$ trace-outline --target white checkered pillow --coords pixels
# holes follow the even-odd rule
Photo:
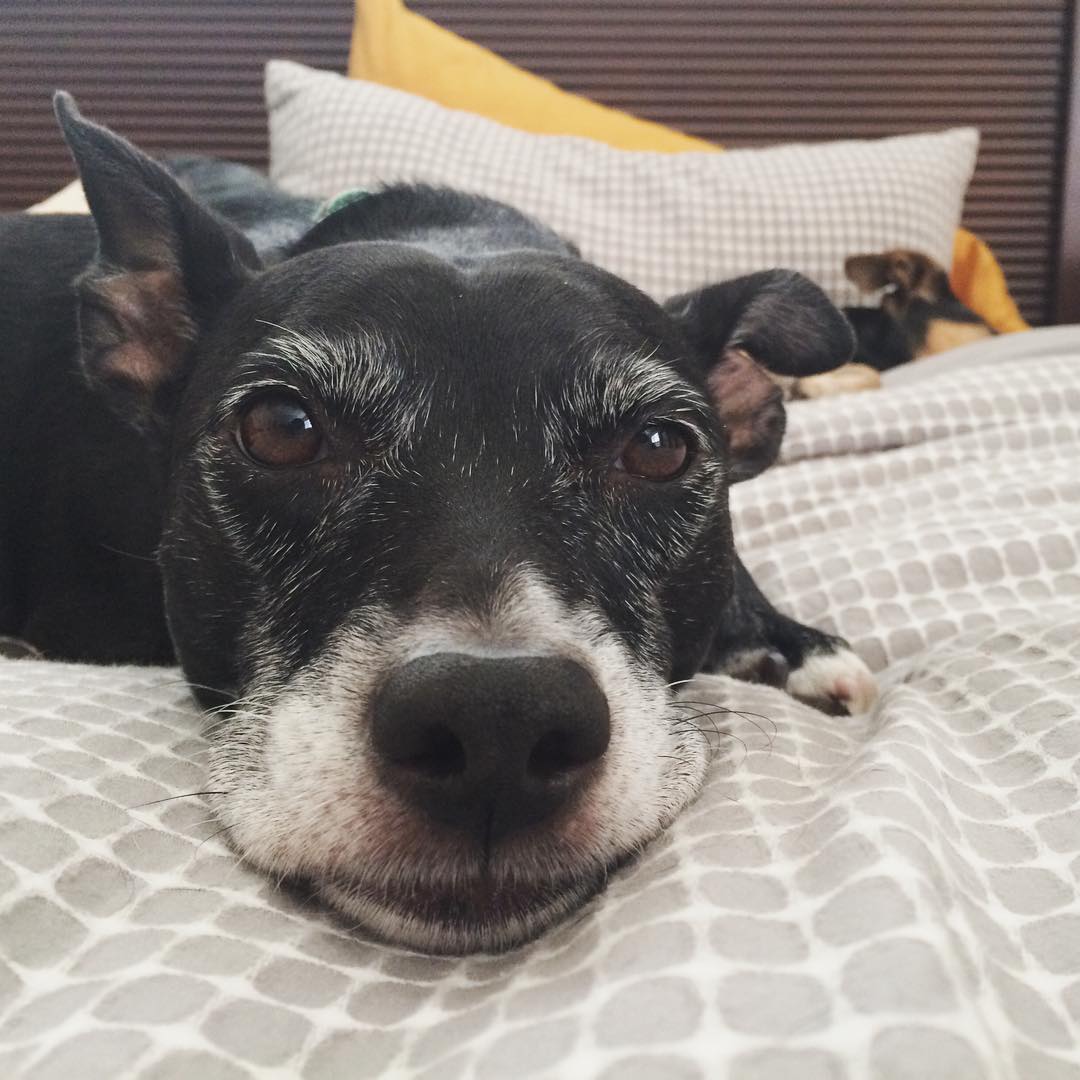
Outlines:
[[[978,131],[967,128],[877,140],[782,146],[771,149],[671,154],[617,150],[585,138],[533,135],[393,89],[282,61],[271,61],[266,72],[272,179],[290,191],[318,198],[399,181],[440,184],[497,198],[527,212],[578,244],[585,256],[658,298],[776,265],[799,270],[820,284],[837,303],[858,303],[858,292],[843,277],[843,261],[848,254],[900,247],[923,251],[947,266],[978,147]]]

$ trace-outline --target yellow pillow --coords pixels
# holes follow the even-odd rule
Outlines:
[[[616,148],[672,152],[721,149],[713,144],[566,92],[547,80],[519,68],[493,52],[460,36],[405,8],[403,0],[356,0],[355,19],[347,74],[423,96],[446,107],[472,112],[531,133],[586,136]],[[989,248],[969,231],[960,228],[956,236],[951,281],[958,298],[999,333],[1028,329],[1007,289],[1004,274]]]
[[[1030,329],[1009,292],[1004,274],[990,248],[974,234],[960,227],[955,236],[950,282],[953,291],[962,302],[992,328],[1000,333],[1008,333]]]
[[[599,104],[563,90],[547,80],[519,68],[488,49],[459,36],[406,9],[402,0],[356,0],[356,14],[347,74],[419,95],[450,108],[472,112],[531,133],[585,136],[619,149],[669,152],[718,149],[713,144]]]

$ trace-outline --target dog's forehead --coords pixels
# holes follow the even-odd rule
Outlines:
[[[573,386],[614,387],[626,397],[661,396],[676,386],[685,389],[693,374],[685,370],[671,320],[656,304],[621,280],[580,261],[541,252],[516,252],[453,263],[409,245],[369,243],[319,251],[286,264],[262,282],[244,317],[259,335],[238,353],[237,361],[277,362],[320,385],[352,388],[353,394],[363,394],[366,387],[393,383],[401,395],[427,390],[437,403],[466,398],[478,407],[498,411],[542,398],[551,406],[568,401]]]

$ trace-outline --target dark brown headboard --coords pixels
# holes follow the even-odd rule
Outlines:
[[[1062,114],[1062,168],[1060,186],[1060,230],[1057,265],[1057,303],[1054,313],[1056,322],[1080,323],[1080,21],[1075,0],[1071,6],[1071,67]]]
[[[646,0],[411,0],[411,8],[578,92],[734,147],[779,141],[871,136],[972,123],[984,133],[979,163],[968,200],[964,222],[991,243],[1029,320],[1080,319],[1080,116],[1067,105],[1076,80],[1074,63],[1075,15],[1070,0]],[[75,91],[87,112],[158,151],[200,150],[258,164],[265,161],[265,124],[261,100],[261,63],[275,55],[341,71],[345,67],[351,11],[349,0],[4,0],[0,26],[0,208],[19,208],[61,185],[72,171],[48,115],[47,92],[60,85]]]

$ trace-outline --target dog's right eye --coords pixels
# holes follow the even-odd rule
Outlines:
[[[666,482],[679,478],[689,466],[692,457],[690,437],[686,429],[680,425],[666,422],[656,422],[644,426],[625,443],[615,464],[616,469],[635,477],[655,482]]]
[[[260,464],[276,468],[301,466],[315,461],[322,456],[324,445],[323,433],[303,402],[293,394],[274,390],[249,399],[241,409],[236,434],[239,445],[250,458]]]

